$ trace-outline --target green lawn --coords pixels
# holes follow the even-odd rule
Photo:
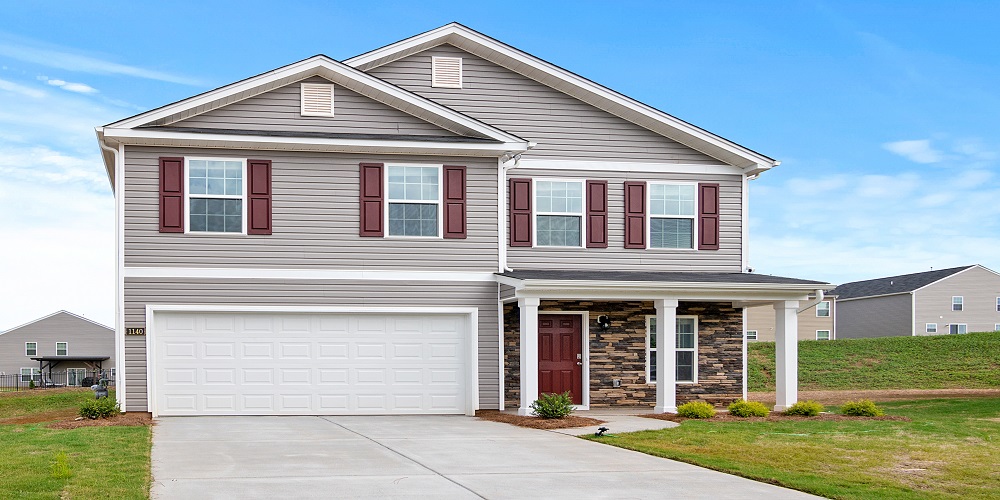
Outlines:
[[[0,424],[0,498],[52,499],[61,498],[95,499],[100,498],[148,498],[150,479],[150,460],[151,436],[150,427],[130,426],[87,427],[68,430],[48,429],[45,422],[25,424]],[[82,401],[94,397],[88,388],[77,391],[36,390],[0,395],[0,419],[39,415],[43,418],[60,413],[67,414],[77,408]],[[67,418],[52,416],[63,421]]]
[[[895,402],[882,405],[889,414],[911,417],[912,421],[832,421],[730,422],[684,421],[679,428],[657,431],[647,431],[593,439],[605,443],[694,464],[827,497],[847,499],[996,499],[1000,483],[1000,398],[969,398]]]
[[[799,390],[808,390],[991,388],[1000,387],[1000,331],[961,335],[947,335],[920,337],[891,337],[872,339],[853,339],[824,342],[816,341],[799,341]],[[774,391],[774,342],[760,342],[748,344],[748,391]]]

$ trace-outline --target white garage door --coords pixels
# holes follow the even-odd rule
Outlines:
[[[469,316],[465,315],[353,314],[332,313],[300,314],[155,312],[150,336],[152,383],[151,406],[159,416],[200,415],[253,415],[302,414],[306,415],[466,413],[469,397]]]

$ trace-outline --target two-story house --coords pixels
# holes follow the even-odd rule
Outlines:
[[[473,413],[476,409],[515,408],[524,415],[539,393],[569,391],[580,408],[641,404],[666,413],[690,398],[724,403],[745,395],[743,306],[775,303],[778,344],[778,408],[796,401],[796,315],[810,294],[831,284],[747,273],[747,183],[779,162],[454,22],[341,62],[319,55],[96,129],[117,202],[119,360],[124,376],[117,389],[125,409],[164,415]]]
[[[9,377],[2,380],[5,385],[49,384],[81,386],[86,378],[103,378],[113,380],[116,366],[115,351],[116,343],[114,330],[102,324],[66,311],[59,311],[6,330],[0,333],[0,374]]]

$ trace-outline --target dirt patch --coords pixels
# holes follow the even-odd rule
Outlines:
[[[606,422],[597,419],[572,415],[559,419],[545,419],[537,417],[523,416],[508,413],[504,413],[497,410],[478,410],[475,415],[480,419],[505,423],[518,426],[537,429],[556,429],[582,427],[597,425]]]
[[[765,417],[739,417],[725,413],[717,413],[715,416],[708,419],[692,419],[679,416],[675,414],[642,414],[637,416],[649,418],[679,422],[683,422],[689,420],[702,420],[716,422],[771,422],[794,421],[858,421],[865,420],[888,421],[911,421],[909,417],[887,415],[879,417],[858,417],[827,413],[824,413],[814,417],[792,416],[788,416],[778,413],[773,413]]]
[[[153,422],[150,412],[128,412],[110,418],[102,419],[96,419],[70,420],[54,422],[48,425],[47,428],[58,429],[73,429],[83,427],[124,426],[151,426]]]
[[[839,405],[851,400],[866,399],[878,402],[920,399],[941,398],[988,397],[1000,397],[1000,389],[901,389],[867,390],[815,391],[799,391],[798,396],[799,401],[814,400],[827,405]],[[749,400],[762,402],[766,405],[773,405],[775,401],[775,392],[749,392],[748,396]]]
[[[54,410],[26,415],[0,419],[0,424],[28,424],[53,421],[71,420],[77,416],[77,409],[73,408],[64,408],[62,409]]]

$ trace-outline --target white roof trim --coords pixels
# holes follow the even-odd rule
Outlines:
[[[498,275],[496,279],[500,283],[515,288],[515,297],[565,298],[639,298],[668,297],[686,299],[696,299],[730,301],[759,300],[804,300],[818,288],[822,289],[833,288],[832,284],[799,284],[688,282],[634,281],[521,279]]]
[[[67,314],[81,320],[83,320],[104,328],[112,332],[114,331],[114,329],[100,323],[64,310],[61,310],[45,316],[6,330],[1,332],[0,335],[6,334],[8,333],[47,319],[62,314]]]
[[[451,23],[441,27],[343,61],[348,65],[365,71],[438,45],[448,43],[568,94],[581,100],[730,164],[741,167],[751,176],[780,164],[779,162],[607,88],[557,66],[514,48],[457,23]]]

